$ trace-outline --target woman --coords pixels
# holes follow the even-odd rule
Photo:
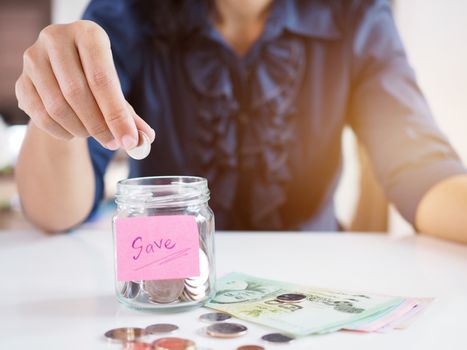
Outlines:
[[[132,149],[137,143],[137,130],[142,130],[154,140],[156,129],[158,137],[147,160],[131,162],[131,176],[178,174],[202,175],[208,178],[212,192],[212,202],[218,229],[278,229],[337,230],[332,200],[339,172],[341,131],[346,124],[350,124],[367,149],[388,197],[417,229],[443,237],[466,242],[467,179],[464,168],[453,150],[436,126],[409,66],[387,1],[254,0],[177,1],[95,0],[90,3],[82,21],[45,28],[34,45],[25,52],[24,71],[17,84],[18,103],[32,120],[18,163],[17,180],[24,209],[35,224],[49,231],[65,230],[85,220],[95,208],[102,196],[103,173],[116,148]]]

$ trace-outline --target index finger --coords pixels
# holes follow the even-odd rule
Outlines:
[[[136,125],[121,89],[120,82],[115,67],[112,55],[109,38],[103,29],[96,24],[90,21],[80,21],[79,29],[75,35],[75,41],[77,48],[88,84],[110,130],[117,141],[126,149],[130,149],[136,146],[138,142],[138,137]]]

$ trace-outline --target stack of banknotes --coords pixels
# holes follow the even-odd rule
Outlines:
[[[239,273],[231,273],[218,280],[216,285],[217,294],[206,306],[213,309],[224,312],[241,319],[277,329],[285,333],[298,337],[313,334],[320,334],[343,330],[366,332],[384,332],[396,329],[403,329],[431,302],[432,298],[410,298],[310,287],[259,278]]]

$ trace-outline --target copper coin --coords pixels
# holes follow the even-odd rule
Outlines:
[[[110,340],[124,342],[130,342],[135,340],[143,336],[145,331],[141,328],[135,328],[129,327],[127,328],[119,328],[110,330],[105,333],[104,336]]]
[[[149,326],[145,328],[145,334],[153,334],[166,333],[170,333],[175,331],[179,329],[177,325],[165,323],[160,323],[158,324],[154,324]]]
[[[170,337],[166,338],[162,338],[157,340],[152,343],[154,350],[196,350],[196,345],[193,341],[186,339],[173,337]]]
[[[128,342],[124,344],[123,350],[153,350],[153,348],[152,344],[136,341],[134,342]]]
[[[244,345],[236,348],[238,349],[236,350],[265,350],[265,348],[261,346],[257,345]]]
[[[237,323],[221,322],[223,323],[214,323],[206,328],[207,335],[218,338],[231,338],[238,337],[244,335],[247,331],[247,327]]]

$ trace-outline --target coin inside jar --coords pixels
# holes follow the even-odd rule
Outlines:
[[[198,318],[202,321],[209,322],[221,322],[231,318],[231,316],[225,313],[219,312],[213,312],[209,313],[203,314]]]
[[[143,132],[142,131],[138,131],[138,142],[137,146],[131,149],[126,151],[129,156],[134,159],[139,160],[146,158],[149,154],[151,150],[151,143],[149,137]]]
[[[144,329],[140,328],[135,328],[129,327],[127,328],[121,328],[113,329],[108,331],[103,335],[108,339],[113,341],[126,342],[130,342],[135,340],[143,336],[144,334]]]
[[[133,299],[134,297],[135,299],[138,294],[140,289],[140,287],[139,283],[131,281],[127,281],[129,282],[124,282],[122,287],[121,289],[121,293],[124,297]]]
[[[154,350],[196,350],[196,344],[192,341],[187,339],[171,337],[167,337],[169,338],[162,338],[157,340],[152,343]]]
[[[276,297],[276,300],[286,303],[298,303],[303,301],[306,299],[306,295],[301,294],[297,293],[285,293],[287,294],[282,294]]]
[[[150,301],[158,303],[170,303],[175,301],[179,298],[183,291],[184,287],[184,279],[175,279],[173,280],[149,280],[143,282],[143,288],[149,296]]]
[[[223,323],[214,323],[206,328],[207,335],[218,338],[231,338],[238,337],[244,335],[247,331],[247,327],[237,323],[230,323],[227,322]]]
[[[265,341],[273,343],[288,343],[294,340],[294,338],[288,336],[280,333],[272,333],[262,336],[261,339],[263,339]]]
[[[177,325],[165,323],[160,323],[158,324],[154,324],[149,326],[145,328],[144,332],[148,335],[153,334],[166,333],[170,333],[175,331],[179,329]]]
[[[265,350],[265,348],[261,346],[257,345],[244,345],[236,348],[238,349],[236,350]]]

